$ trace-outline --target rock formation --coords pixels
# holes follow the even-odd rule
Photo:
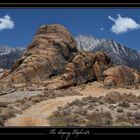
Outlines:
[[[133,69],[123,65],[118,65],[120,66],[115,66],[110,68],[106,70],[105,70],[103,74],[105,78],[104,81],[104,85],[109,86],[121,86],[134,85],[138,83],[140,83],[140,73],[137,71]]]
[[[83,51],[82,52],[78,52],[76,56],[74,58],[71,63],[68,63],[65,68],[63,74],[49,81],[46,86],[49,89],[54,89],[65,88],[67,87],[81,84],[93,81],[98,81],[102,82],[104,78],[103,79],[103,74],[104,70],[105,70],[111,66],[109,57],[104,53],[98,52],[94,53]]]
[[[2,79],[10,74],[11,70],[7,69],[4,69],[4,70],[0,72],[0,79]]]
[[[27,83],[25,82],[35,83],[39,82],[41,80],[45,80],[53,76],[61,73],[64,69],[66,65],[74,56],[77,51],[76,47],[76,43],[70,33],[62,26],[57,24],[54,24],[50,25],[45,25],[39,28],[32,42],[28,47],[27,50],[24,55],[13,64],[12,69],[12,82],[15,83]]]
[[[140,74],[134,70],[128,67],[124,66],[120,66],[112,67],[113,65],[109,57],[103,52],[96,52],[96,53],[84,51],[79,51],[78,53],[76,46],[76,42],[72,36],[64,26],[57,24],[53,24],[49,25],[45,25],[41,26],[35,35],[31,44],[27,48],[22,57],[17,60],[13,65],[11,71],[7,71],[3,76],[2,74],[2,80],[5,85],[7,80],[8,85],[25,84],[26,86],[30,84],[30,85],[34,84],[39,85],[40,83],[48,89],[55,89],[64,88],[81,84],[89,82],[94,81],[104,82],[105,85],[119,85],[123,83],[127,83],[132,84],[140,82]]]

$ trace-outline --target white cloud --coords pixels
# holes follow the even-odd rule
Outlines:
[[[100,28],[100,31],[103,31],[104,29],[105,28]]]
[[[10,16],[8,15],[3,16],[5,17],[0,18],[0,30],[9,29],[13,29],[15,26],[13,21],[12,21]]]
[[[131,30],[140,29],[140,24],[139,24],[134,20],[132,18],[126,17],[121,17],[121,16],[119,13],[117,19],[115,19],[110,16],[107,17],[115,23],[112,25],[111,31],[114,33],[118,34],[126,32],[129,30]]]

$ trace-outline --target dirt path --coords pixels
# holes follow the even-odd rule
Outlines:
[[[16,116],[18,117],[12,118],[10,119],[5,122],[5,126],[49,126],[49,124],[47,120],[47,116],[48,117],[55,111],[56,111],[58,106],[64,106],[68,103],[71,102],[76,99],[80,99],[84,97],[85,96],[72,96],[68,97],[58,97],[54,99],[50,99],[46,101],[43,101],[27,109],[22,112],[22,115]]]

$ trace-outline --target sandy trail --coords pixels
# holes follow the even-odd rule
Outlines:
[[[48,117],[55,111],[56,111],[58,106],[64,106],[68,103],[71,102],[76,99],[81,99],[85,96],[72,96],[68,97],[58,97],[54,99],[50,99],[46,101],[43,101],[23,111],[22,114],[17,116],[18,117],[12,118],[10,119],[5,122],[5,126],[49,126],[49,124],[47,120],[47,116]]]
[[[54,99],[48,99],[47,101],[43,101],[37,104],[32,106],[29,108],[23,111],[22,114],[17,116],[17,117],[9,119],[5,122],[5,126],[49,126],[49,121],[48,123],[47,118],[55,111],[56,111],[58,106],[62,106],[62,107],[66,105],[66,104],[71,102],[75,100],[76,99],[82,99],[83,97],[90,96],[103,96],[112,91],[117,91],[120,93],[128,93],[132,92],[133,94],[138,95],[140,94],[140,90],[134,89],[136,90],[120,88],[114,89],[108,89],[96,87],[92,85],[88,85],[83,89],[82,90],[78,87],[74,90],[77,90],[81,95],[72,96],[62,97],[58,97]]]

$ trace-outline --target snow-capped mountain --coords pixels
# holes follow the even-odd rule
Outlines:
[[[10,52],[23,51],[25,49],[23,48],[12,48],[11,46],[11,48],[5,45],[0,45],[0,55],[4,55],[12,53]]]
[[[6,68],[7,69],[11,68],[12,65],[14,61],[20,57],[23,53],[25,49],[26,48],[15,48],[9,47],[5,45],[0,45],[0,69]]]
[[[112,61],[116,64],[124,64],[136,69],[140,70],[140,52],[136,51],[121,44],[113,40],[109,39],[99,39],[92,36],[91,36],[80,35],[75,38],[77,42],[77,46],[78,50],[95,51],[103,51],[107,53],[112,59]]]

